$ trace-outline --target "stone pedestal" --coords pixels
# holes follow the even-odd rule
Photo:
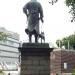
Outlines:
[[[50,52],[54,49],[50,48],[49,49],[49,44],[45,43],[47,44],[32,43],[23,43],[22,47],[19,48],[19,49],[21,53],[21,74],[19,75],[50,75]]]

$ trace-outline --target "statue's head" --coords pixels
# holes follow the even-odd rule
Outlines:
[[[37,2],[37,0],[30,0],[33,2]]]

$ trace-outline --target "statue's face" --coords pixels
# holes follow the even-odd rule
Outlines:
[[[37,0],[30,0],[33,2],[37,2]]]

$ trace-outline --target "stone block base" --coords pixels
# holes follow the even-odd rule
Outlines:
[[[24,43],[22,47],[19,48],[19,49],[21,53],[21,75],[50,75],[50,52],[54,49],[49,48],[49,45],[47,44],[29,44],[31,43],[27,44],[29,43]]]

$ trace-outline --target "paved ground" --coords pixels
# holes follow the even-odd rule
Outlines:
[[[8,75],[10,72],[10,75],[20,75],[18,71],[6,71],[5,70],[4,75]]]

